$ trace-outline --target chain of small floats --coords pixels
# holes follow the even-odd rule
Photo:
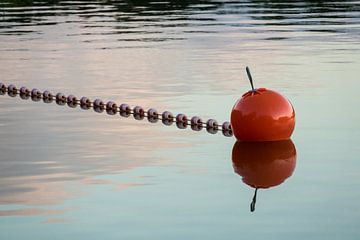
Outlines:
[[[88,110],[92,107],[95,112],[101,113],[105,111],[110,115],[114,115],[118,113],[123,117],[128,117],[132,114],[135,120],[142,120],[146,117],[150,123],[155,123],[159,120],[161,120],[163,124],[168,126],[173,124],[175,122],[177,127],[180,129],[184,129],[190,126],[193,131],[201,131],[204,127],[210,134],[216,134],[220,129],[224,136],[230,137],[233,135],[230,122],[224,122],[221,126],[215,119],[210,119],[205,122],[204,123],[200,117],[195,116],[190,119],[185,115],[180,113],[175,116],[170,111],[165,111],[160,115],[155,109],[151,108],[146,111],[141,106],[136,106],[132,108],[127,104],[121,104],[119,107],[114,101],[109,101],[105,104],[102,100],[98,99],[91,101],[89,98],[85,97],[78,99],[73,95],[69,95],[66,97],[63,93],[58,93],[55,95],[48,91],[41,92],[37,89],[32,89],[31,91],[25,87],[18,88],[12,84],[8,86],[0,82],[0,95],[8,94],[9,96],[14,97],[19,94],[20,98],[25,100],[30,98],[34,101],[38,102],[42,99],[44,103],[51,103],[54,101],[59,105],[63,105],[67,104],[69,107],[74,108],[78,105],[84,110]]]

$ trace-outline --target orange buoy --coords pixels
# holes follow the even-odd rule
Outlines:
[[[234,145],[232,152],[232,159],[234,171],[241,176],[244,183],[256,189],[250,208],[252,212],[255,210],[256,197],[258,189],[270,188],[281,184],[293,174],[296,164],[296,150],[295,146],[291,140],[283,140],[285,141],[251,142],[243,142],[237,141]]]
[[[242,98],[237,101],[232,110],[231,115],[231,124],[234,135],[240,141],[277,141],[290,139],[295,126],[295,112],[293,107],[289,101],[282,95],[274,91],[264,88],[254,89],[252,78],[248,66],[246,69],[251,85],[252,89],[243,95]]]

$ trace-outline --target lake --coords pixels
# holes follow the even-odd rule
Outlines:
[[[275,239],[360,239],[360,208],[359,204],[360,166],[360,98],[358,93],[360,70],[360,1],[270,1],[264,0],[230,1],[191,0],[147,1],[138,0],[108,1],[0,1],[0,83],[68,94],[141,107],[201,117],[204,121],[214,117],[220,124],[229,120],[232,106],[250,87],[245,71],[246,66],[250,66],[256,87],[266,87],[280,92],[290,100],[296,110],[296,127],[291,140],[284,143],[258,144],[236,143],[235,137],[225,137],[220,131],[216,134],[171,126],[127,117],[62,106],[5,94],[0,96],[0,239]]]

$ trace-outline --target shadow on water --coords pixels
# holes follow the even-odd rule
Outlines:
[[[250,207],[251,212],[255,211],[255,207],[258,190],[270,188],[280,185],[293,174],[296,166],[296,149],[294,143],[290,140],[284,140],[286,141],[268,142],[236,142],[233,147],[232,154],[232,159],[234,171],[241,176],[244,183],[255,189],[255,192]]]

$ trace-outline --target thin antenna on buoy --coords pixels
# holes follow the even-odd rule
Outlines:
[[[250,209],[252,213],[253,212],[255,211],[255,208],[256,200],[258,187],[257,189],[256,187],[255,191],[252,201],[250,205]]]
[[[252,89],[253,93],[255,90],[255,89],[253,85],[253,81],[250,71],[249,67],[247,65],[246,69],[247,75],[249,79]]]

